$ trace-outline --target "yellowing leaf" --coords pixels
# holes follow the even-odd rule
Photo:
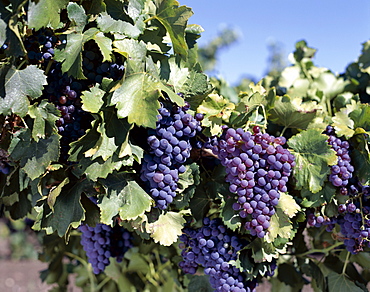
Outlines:
[[[182,233],[183,224],[186,222],[182,215],[190,212],[190,211],[177,213],[175,212],[169,212],[160,215],[158,220],[152,223],[147,224],[146,228],[148,233],[150,233],[155,242],[165,246],[168,246],[172,244],[177,241],[177,239]]]
[[[291,218],[300,210],[300,207],[296,202],[293,197],[288,194],[284,193],[282,193],[281,192],[279,201],[278,206],[283,212],[285,214]]]

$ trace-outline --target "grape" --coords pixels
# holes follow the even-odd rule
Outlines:
[[[9,158],[8,160],[9,155],[6,150],[0,148],[0,173],[4,173],[2,174],[7,175],[9,174],[11,169],[9,163]]]
[[[278,203],[280,196],[279,192],[286,192],[287,188],[286,183],[295,164],[295,157],[286,149],[281,146],[285,143],[285,138],[280,137],[276,138],[267,134],[262,134],[259,126],[253,128],[253,134],[240,128],[235,130],[231,128],[225,129],[221,138],[213,142],[212,152],[217,155],[226,169],[226,176],[225,180],[230,184],[229,188],[230,192],[237,194],[239,203],[242,197],[243,205],[235,204],[233,206],[234,210],[238,212],[241,217],[246,219],[245,227],[253,236],[264,237],[267,229],[270,225],[269,221],[275,212],[275,207]]]
[[[149,153],[144,156],[144,161],[141,170],[141,179],[146,182],[149,188],[149,192],[156,203],[156,207],[162,209],[166,209],[173,200],[176,195],[177,183],[179,178],[179,174],[184,173],[186,169],[183,164],[190,156],[190,152],[192,148],[190,141],[201,129],[200,122],[190,115],[182,108],[176,106],[171,108],[167,108],[163,106],[159,110],[158,120],[155,131],[151,130],[147,141],[149,148]],[[194,124],[191,129],[186,124]],[[177,134],[181,131],[181,135]]]
[[[79,228],[82,233],[81,238],[81,244],[85,251],[88,258],[88,262],[92,265],[94,274],[98,274],[104,271],[106,266],[110,263],[110,257],[116,258],[117,262],[122,261],[124,255],[129,248],[132,247],[132,235],[119,225],[116,225],[112,228],[111,226],[99,223],[95,227],[91,227],[85,224],[80,226]]]
[[[331,167],[331,173],[329,176],[329,181],[336,187],[341,187],[341,192],[345,194],[346,192],[343,188],[347,186],[349,178],[352,178],[352,174],[355,168],[351,164],[351,159],[349,155],[349,144],[347,141],[340,139],[335,135],[335,131],[333,127],[327,126],[325,133],[329,136],[328,143],[333,149],[336,153],[337,157],[337,164],[332,166]]]
[[[228,262],[237,260],[237,253],[249,242],[239,239],[237,234],[228,230],[219,218],[211,220],[208,218],[204,218],[202,227],[198,229],[185,228],[183,233],[180,237],[181,242],[179,246],[182,249],[181,254],[183,260],[179,264],[180,268],[186,273],[191,274],[195,274],[199,266],[204,267],[204,273],[209,276],[209,280],[212,287],[216,291],[255,291],[257,284],[257,280],[247,281],[244,274],[238,269]],[[268,271],[272,274],[274,267]]]

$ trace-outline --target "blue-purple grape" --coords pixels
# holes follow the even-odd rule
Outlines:
[[[275,215],[275,207],[278,203],[280,196],[280,192],[286,192],[287,188],[286,184],[291,173],[292,169],[295,165],[295,157],[286,149],[282,147],[286,141],[284,137],[275,137],[268,134],[261,134],[259,127],[255,127],[253,134],[240,128],[236,129],[228,128],[219,140],[213,142],[213,153],[217,155],[226,169],[226,176],[225,180],[230,184],[229,188],[230,192],[237,194],[237,200],[233,205],[233,209],[239,213],[240,217],[246,220],[245,227],[253,236],[264,237],[267,229],[269,228],[271,216]]]
[[[340,187],[343,194],[347,194],[345,186],[346,187],[349,181],[352,177],[354,171],[354,167],[351,163],[351,159],[349,155],[349,145],[348,141],[340,139],[336,136],[334,128],[330,126],[327,126],[325,133],[329,136],[328,143],[333,149],[336,153],[337,157],[337,164],[332,166],[331,167],[331,173],[329,176],[329,181],[336,187]]]
[[[237,268],[228,262],[237,260],[237,253],[248,243],[238,238],[237,234],[228,230],[222,223],[220,219],[213,219],[205,218],[203,227],[197,229],[185,228],[183,235],[180,236],[181,243],[180,244],[182,260],[179,264],[184,273],[193,274],[197,272],[198,267],[204,268],[204,273],[209,276],[209,280],[212,287],[216,291],[237,291],[242,292],[251,291],[255,291],[257,284],[256,280],[249,281],[245,279],[245,275]]]
[[[201,129],[200,122],[196,120],[193,116],[187,113],[183,108],[175,106],[171,108],[161,107],[159,110],[158,121],[155,130],[150,130],[147,140],[149,148],[149,153],[144,156],[143,164],[141,170],[141,179],[147,183],[149,189],[149,193],[156,203],[156,207],[163,210],[167,208],[173,201],[176,195],[177,185],[179,175],[187,170],[183,164],[190,158],[190,154],[192,147],[190,141]]]
[[[81,237],[81,243],[87,255],[88,261],[92,265],[94,274],[98,274],[104,271],[106,266],[109,265],[111,257],[115,258],[118,262],[122,261],[124,255],[129,248],[132,247],[132,235],[125,229],[117,225],[112,228],[111,226],[99,223],[95,227],[91,227],[85,224],[80,226],[79,229],[82,232]]]

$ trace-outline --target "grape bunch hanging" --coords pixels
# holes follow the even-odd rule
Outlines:
[[[244,130],[240,128],[236,129],[230,128],[226,130],[222,137],[214,142],[212,147],[214,154],[218,156],[222,163],[226,168],[226,180],[229,184],[229,191],[237,195],[237,202],[233,204],[233,209],[238,212],[240,217],[246,220],[245,227],[251,235],[263,238],[270,225],[270,219],[275,213],[275,206],[279,203],[280,192],[286,192],[288,179],[295,164],[295,158],[289,151],[283,147],[286,141],[284,137],[275,137],[266,133],[262,134],[256,125],[253,133]]]

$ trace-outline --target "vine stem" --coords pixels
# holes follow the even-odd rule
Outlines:
[[[326,106],[330,117],[331,115],[332,117],[332,111],[330,101],[330,99],[325,96],[326,98]]]
[[[95,289],[95,285],[94,276],[92,272],[91,267],[85,260],[78,256],[69,252],[65,252],[65,256],[66,255],[79,261],[83,264],[85,268],[88,272],[88,275],[90,283],[90,292],[94,292],[98,290]]]
[[[349,261],[350,253],[348,250],[345,262],[343,267],[342,274],[343,276],[345,274],[348,263]]]
[[[342,242],[338,242],[325,249],[312,249],[308,251],[301,254],[296,255],[296,257],[304,257],[313,253],[324,253],[326,255],[332,250],[339,246],[343,244]]]
[[[285,126],[280,134],[280,136],[283,136],[285,132],[288,128],[289,127]]]

